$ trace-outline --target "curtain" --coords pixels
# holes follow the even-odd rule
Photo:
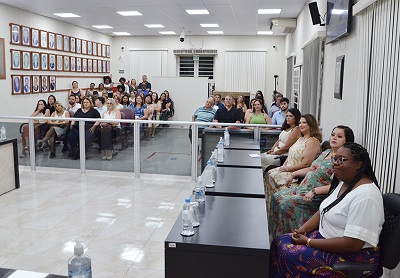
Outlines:
[[[142,80],[142,75],[147,75],[151,83],[151,76],[155,76],[159,77],[163,76],[167,76],[167,58],[168,50],[152,49],[140,49],[134,50],[130,49],[130,70],[131,78],[135,78],[137,80]]]
[[[294,107],[293,106],[294,101],[293,96],[293,79],[294,61],[294,56],[292,56],[286,59],[288,60],[286,61],[287,65],[287,72],[286,77],[287,75],[286,84],[286,94],[284,94],[290,101],[290,106]]]
[[[265,87],[266,73],[266,50],[226,50],[225,59],[225,90],[235,92],[255,92],[258,90],[265,92],[266,86]]]

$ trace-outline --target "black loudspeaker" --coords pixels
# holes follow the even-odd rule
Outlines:
[[[320,14],[318,8],[317,2],[311,2],[313,3],[309,3],[309,8],[312,19],[313,25],[321,24]]]

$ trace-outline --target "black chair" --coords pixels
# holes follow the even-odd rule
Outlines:
[[[385,222],[382,229],[379,242],[381,252],[379,266],[389,269],[394,269],[399,264],[400,258],[400,241],[398,237],[400,234],[400,194],[392,193],[385,193],[383,197],[385,216]],[[362,277],[364,271],[372,271],[373,267],[368,263],[346,262],[340,262],[333,266],[335,270],[341,271],[346,273],[347,277],[354,278]]]

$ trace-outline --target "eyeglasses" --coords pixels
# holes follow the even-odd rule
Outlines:
[[[352,160],[352,159],[341,157],[343,156],[332,156],[331,159],[332,163],[335,164],[336,164],[336,163],[340,165],[344,163],[345,161]]]
[[[114,104],[112,102],[108,102],[107,104]]]

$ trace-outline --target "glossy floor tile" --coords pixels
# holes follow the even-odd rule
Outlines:
[[[194,186],[189,177],[148,174],[137,180],[131,173],[88,171],[86,175],[81,175],[79,170],[50,168],[39,168],[33,172],[28,168],[21,165],[20,170],[21,188],[0,196],[0,267],[57,274],[67,276],[67,260],[72,254],[75,241],[82,240],[85,245],[85,250],[92,259],[93,277],[111,277],[115,278],[140,277],[164,277],[164,241],[180,212],[185,197],[189,196]]]

